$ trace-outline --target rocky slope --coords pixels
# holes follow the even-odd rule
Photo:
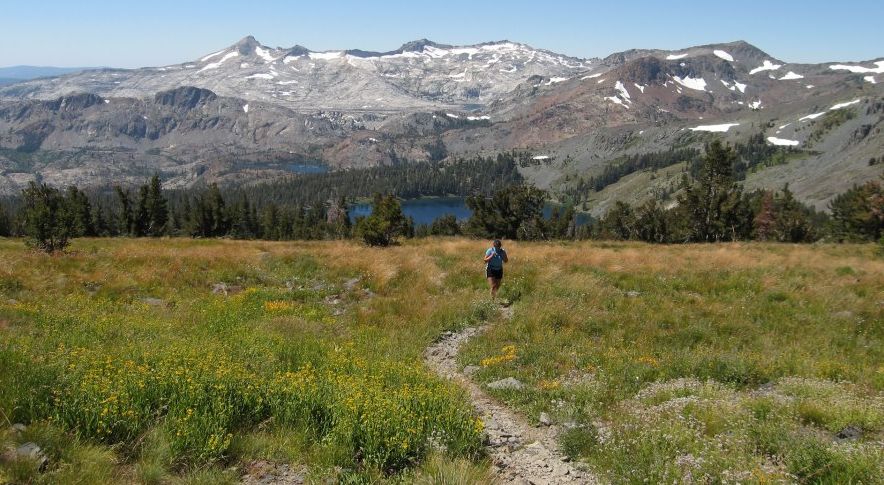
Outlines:
[[[0,88],[0,192],[11,193],[35,177],[56,184],[86,185],[134,180],[158,170],[171,186],[186,186],[201,181],[239,182],[277,176],[294,162],[319,161],[333,168],[377,165],[396,159],[427,159],[426,145],[443,143],[450,156],[518,149],[533,152],[535,162],[522,168],[529,180],[554,192],[567,189],[570,180],[595,175],[622,156],[664,150],[674,146],[698,146],[716,135],[737,142],[762,132],[768,143],[800,149],[786,164],[751,174],[746,183],[753,187],[779,187],[788,181],[800,197],[821,207],[838,191],[881,174],[884,163],[869,164],[884,157],[884,139],[881,135],[884,59],[858,63],[792,64],[772,57],[746,42],[698,46],[676,51],[632,50],[593,60],[577,59],[506,41],[459,47],[420,40],[386,53],[357,51],[314,52],[302,47],[268,48],[249,36],[233,46],[180,65],[130,70],[102,69],[18,83]],[[589,200],[597,213],[616,199],[640,200],[652,192],[634,176],[628,188],[593,194]]]
[[[441,107],[481,107],[507,94],[520,82],[532,75],[567,77],[586,70],[592,62],[552,53],[509,41],[494,42],[471,46],[455,47],[422,40],[407,43],[396,50],[384,53],[355,50],[315,52],[301,46],[274,48],[264,46],[250,36],[231,46],[188,63],[161,67],[128,70],[116,69],[94,70],[57,78],[20,83],[0,90],[0,97],[52,99],[73,93],[88,92],[107,97],[144,97],[173,87],[194,86],[211,90],[220,95],[270,103],[301,111],[393,112]]]

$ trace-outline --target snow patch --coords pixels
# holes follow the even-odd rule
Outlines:
[[[864,79],[864,81],[869,82],[872,84],[876,84],[876,80],[875,77],[870,75],[871,76],[866,76],[862,79]]]
[[[821,113],[816,113],[808,115],[798,119],[799,123],[800,122],[808,120],[812,120],[824,115],[826,113],[824,112],[819,112]]]
[[[199,72],[212,69],[216,69],[222,65],[226,61],[233,58],[240,56],[238,52],[234,51],[227,54],[222,57],[218,62],[210,63],[203,67]]]
[[[688,53],[685,53],[681,54],[671,54],[666,57],[666,60],[676,60],[681,59],[688,56]]]
[[[705,91],[706,81],[702,78],[695,78],[687,77],[683,79],[677,76],[674,76],[673,79],[679,84],[685,87],[695,90],[701,91]]]
[[[621,96],[628,102],[629,102],[630,95],[621,81],[618,80],[615,85],[615,89],[620,92]]]
[[[248,113],[249,111],[249,104],[244,104],[242,108],[245,113]]]
[[[767,137],[767,141],[773,145],[780,146],[797,146],[801,143],[799,141],[795,140],[784,139],[775,137]]]
[[[271,74],[263,73],[257,73],[259,74],[254,74],[246,77],[246,79],[260,79],[271,80],[275,77]]]
[[[790,123],[785,124],[778,127],[779,130],[781,130],[791,125],[791,121]]]
[[[789,71],[787,74],[780,78],[778,79],[781,80],[793,80],[802,79],[805,77],[792,71]]]
[[[467,120],[472,121],[486,120],[490,120],[490,116],[484,115],[482,116],[469,116],[468,115]]]
[[[735,126],[739,126],[739,123],[725,123],[727,124],[709,125],[704,125],[698,126],[694,128],[690,128],[691,131],[718,132],[727,132],[731,128]]]
[[[272,62],[276,60],[270,53],[270,50],[264,49],[260,46],[255,46],[255,52],[258,56],[262,58],[267,62]]]
[[[296,80],[289,80],[287,81],[280,81],[275,84],[281,85],[285,85],[296,84],[299,82]]]
[[[856,104],[860,103],[861,99],[857,99],[849,102],[841,103],[837,104],[831,107],[830,110],[835,110],[840,109]]]
[[[624,106],[625,108],[629,109],[628,105],[622,101],[619,97],[613,96],[609,97],[605,97],[604,99],[609,100],[617,104]]]
[[[762,66],[755,68],[750,71],[750,75],[769,70],[774,70],[779,69],[783,65],[774,64],[769,60],[764,60]]]
[[[534,160],[539,160],[537,161],[547,160],[551,158],[550,156],[545,155],[541,155],[539,156],[535,156],[531,158]]]
[[[755,101],[748,104],[748,105],[751,109],[756,110],[760,109],[762,106],[762,102],[761,100],[757,100]]]
[[[446,113],[446,117],[447,116],[454,119],[459,119],[460,117],[460,116],[450,113]]]
[[[604,73],[595,73],[597,74],[593,74],[585,76],[580,78],[580,80],[585,80],[599,77]]]
[[[747,86],[746,84],[742,84],[736,81],[735,80],[734,84],[737,89],[742,93],[745,93],[745,90]]]
[[[728,53],[726,51],[720,50],[714,50],[713,53],[716,56],[720,58],[730,62],[734,62],[734,58]]]
[[[604,82],[605,80],[603,77],[601,80],[600,78],[597,82],[597,84],[600,84]]]
[[[873,68],[869,68],[862,66],[855,66],[839,64],[837,65],[830,65],[829,68],[833,70],[845,70],[849,71],[853,73],[858,73],[879,74],[884,73],[884,60],[874,62],[877,67]]]
[[[208,55],[200,59],[200,62],[205,62],[225,52],[222,50]]]
[[[547,84],[547,85],[551,85],[556,83],[560,83],[568,80],[571,78],[561,77],[552,77]]]
[[[644,90],[646,86],[637,84],[638,83],[634,83],[634,84],[640,91],[643,95]]]

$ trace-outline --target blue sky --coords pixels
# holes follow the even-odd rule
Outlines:
[[[791,62],[858,61],[884,56],[884,0],[728,1],[563,1],[557,0],[465,1],[457,0],[372,2],[321,0],[306,2],[266,0],[258,1],[151,0],[143,2],[84,0],[48,0],[28,1],[4,0],[0,6],[0,66],[29,65],[135,67],[171,64],[191,60],[224,47],[249,34],[268,46],[288,46],[299,44],[315,50],[358,48],[369,50],[392,50],[407,41],[425,37],[441,43],[462,44],[507,39],[579,57],[601,56],[631,48],[675,49],[692,45],[745,39],[776,57]]]

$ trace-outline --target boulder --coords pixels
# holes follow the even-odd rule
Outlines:
[[[526,386],[522,382],[512,377],[508,377],[506,378],[486,384],[489,389],[501,390],[509,389],[520,390]]]
[[[463,374],[467,376],[471,376],[478,372],[481,368],[479,366],[473,365],[468,365],[463,368]]]

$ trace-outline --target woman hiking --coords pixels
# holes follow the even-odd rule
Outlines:
[[[507,253],[501,246],[501,242],[498,238],[492,241],[492,246],[486,250],[484,258],[486,265],[486,274],[490,287],[491,299],[495,299],[503,277],[503,266],[508,260]]]

